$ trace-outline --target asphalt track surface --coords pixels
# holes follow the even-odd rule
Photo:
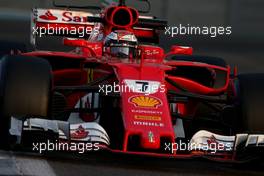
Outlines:
[[[163,159],[146,157],[103,154],[83,154],[59,153],[42,156],[41,155],[22,152],[14,152],[0,151],[0,175],[62,175],[66,176],[79,175],[102,176],[104,175],[123,176],[121,175],[130,176],[145,176],[149,175],[153,176],[166,175],[174,175],[178,176],[185,175],[205,176],[210,175],[219,176],[248,175],[264,176],[264,167],[263,163],[256,163],[249,165],[239,165],[218,163],[202,159],[188,160]],[[240,72],[264,72],[264,59],[262,45],[250,46],[245,45],[243,46],[216,46],[198,46],[197,53],[201,54],[219,56],[225,58],[227,62],[232,65],[238,65]],[[28,42],[29,34],[29,18],[28,13],[22,13],[16,16],[12,15],[4,17],[0,13],[0,20],[1,26],[5,26],[4,28],[0,27],[0,39],[24,42]]]

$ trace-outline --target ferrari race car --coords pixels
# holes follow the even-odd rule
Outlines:
[[[193,55],[193,48],[175,45],[167,52],[159,46],[159,35],[167,25],[166,21],[150,16],[140,15],[145,13],[127,5],[124,0],[120,0],[119,4],[114,4],[103,9],[99,7],[89,6],[79,7],[54,4],[57,9],[33,9],[32,16],[32,31],[31,42],[36,45],[36,40],[43,36],[62,36],[64,45],[74,47],[73,51],[65,52],[43,51],[36,50],[31,52],[12,52],[2,57],[0,64],[1,86],[0,147],[7,149],[13,145],[32,146],[33,151],[41,152],[49,149],[56,150],[79,151],[79,144],[86,145],[84,152],[101,150],[117,153],[163,157],[181,158],[204,157],[219,161],[246,161],[260,155],[264,144],[264,119],[262,115],[262,106],[264,102],[264,74],[237,74],[237,69],[231,70],[230,66],[222,58]],[[90,12],[73,10],[74,8],[91,10]],[[145,0],[141,2],[150,7],[150,3]]]

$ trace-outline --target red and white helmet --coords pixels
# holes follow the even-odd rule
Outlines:
[[[105,38],[104,43],[105,52],[111,54],[111,56],[122,58],[126,58],[135,57],[137,52],[138,41],[136,37],[132,32],[124,30],[115,30],[117,31],[112,32]]]

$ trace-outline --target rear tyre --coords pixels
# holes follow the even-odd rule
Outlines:
[[[21,118],[28,117],[32,117],[47,118],[49,114],[49,106],[51,90],[52,74],[50,65],[47,61],[39,58],[34,57],[18,56],[6,56],[2,58],[0,66],[0,86],[1,104],[0,108],[1,112],[0,117],[0,147],[4,147],[8,146],[9,141],[10,137],[9,131],[10,125],[10,121],[11,117]]]
[[[240,123],[240,130],[238,131],[256,134],[260,133],[264,133],[264,119],[263,115],[264,111],[263,112],[264,98],[264,74],[246,74],[242,75],[239,75],[238,78],[237,95],[239,102],[239,116],[238,120]]]

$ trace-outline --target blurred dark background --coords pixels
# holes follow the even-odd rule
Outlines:
[[[223,57],[233,66],[238,64],[241,72],[260,72],[264,71],[264,22],[264,1],[262,0],[150,0],[152,4],[152,9],[150,14],[168,20],[170,26],[177,26],[180,24],[194,26],[232,26],[232,34],[228,36],[220,36],[213,38],[208,36],[190,35],[183,35],[172,38],[167,36],[162,36],[161,45],[168,49],[171,44],[188,45],[194,47],[195,53],[200,54]],[[0,20],[1,24],[0,33],[0,40],[17,41],[25,43],[29,46],[30,28],[30,15],[32,7],[48,8],[52,7],[52,0],[25,0],[21,1],[15,0],[0,0]],[[56,0],[61,3],[89,5],[97,5],[101,2],[98,0]],[[50,44],[47,39],[43,45],[45,49],[54,48]],[[138,5],[134,0],[130,0],[129,4]]]

